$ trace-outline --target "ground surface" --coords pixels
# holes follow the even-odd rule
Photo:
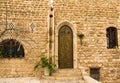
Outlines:
[[[29,77],[25,77],[27,78],[0,78],[0,83],[84,83],[79,80],[75,81],[77,80],[48,80],[35,78]]]

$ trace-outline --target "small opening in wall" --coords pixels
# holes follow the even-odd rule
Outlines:
[[[90,76],[94,79],[100,81],[100,68],[90,68]]]
[[[118,47],[118,39],[117,28],[113,27],[110,27],[106,29],[106,31],[107,35],[106,33],[107,41],[107,48],[109,49],[113,48]]]
[[[51,7],[51,11],[53,11],[53,7]]]
[[[54,15],[50,14],[50,18],[54,17],[52,16]]]

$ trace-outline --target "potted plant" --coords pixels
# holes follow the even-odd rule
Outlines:
[[[34,70],[38,69],[40,67],[44,68],[44,75],[51,75],[54,70],[55,70],[55,66],[56,66],[52,61],[52,57],[46,58],[48,57],[43,56],[39,59],[41,60],[34,66]]]

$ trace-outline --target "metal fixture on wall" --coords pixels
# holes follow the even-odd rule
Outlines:
[[[84,34],[80,33],[77,34],[77,35],[80,39],[80,43],[82,46],[82,39],[84,38]]]
[[[35,26],[33,22],[32,24],[31,22],[30,27],[32,34],[35,28]]]

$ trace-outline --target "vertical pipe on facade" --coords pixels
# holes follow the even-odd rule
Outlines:
[[[51,10],[51,5],[52,1],[51,3],[52,0],[50,0],[50,4],[49,17],[49,57],[52,56],[52,23]]]
[[[49,19],[50,17],[49,22],[49,45],[50,51],[50,55],[51,57],[52,49],[52,27],[51,23],[52,19],[50,16]]]
[[[7,28],[7,23],[8,25],[7,20],[7,11],[8,13],[7,8],[7,0],[5,2],[5,4],[6,8],[5,6],[6,10],[5,12],[6,12],[5,22],[6,20],[6,30]]]
[[[51,11],[52,11],[53,19],[52,17],[53,21],[52,19],[53,32],[53,51],[52,52],[54,53],[52,53],[54,60],[54,64],[55,62],[55,30],[54,19],[55,19],[54,14],[54,1],[52,0]]]
[[[54,15],[53,4],[53,0],[50,0],[50,21],[49,25],[50,23],[49,28],[50,26],[49,31],[49,33],[50,37],[49,35],[50,39],[49,37],[50,41],[50,52],[49,56],[53,56],[51,57],[54,58],[53,62],[55,62],[54,48],[54,32],[55,34],[54,29]]]

